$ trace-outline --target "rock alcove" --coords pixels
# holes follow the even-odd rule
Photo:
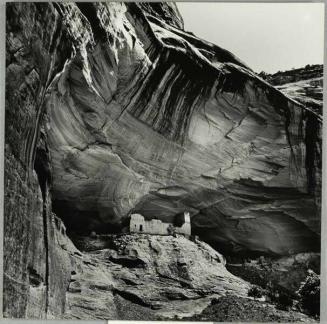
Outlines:
[[[119,233],[131,212],[141,213],[147,219],[155,218],[171,223],[176,214],[190,211],[193,232],[225,255],[250,254],[288,255],[300,252],[320,251],[321,139],[321,118],[316,101],[292,99],[262,79],[231,53],[184,30],[182,17],[173,3],[61,3],[7,3],[5,199],[4,262],[4,312],[7,317],[41,317],[118,318],[120,298],[135,296],[131,282],[139,283],[128,270],[120,272],[116,279],[107,277],[105,261],[108,256],[105,251],[84,255],[73,246],[70,239],[75,233],[88,237],[92,230],[99,234]],[[162,278],[175,282],[176,290],[162,292],[167,295],[161,316],[172,295],[178,300],[176,313],[187,310],[182,300],[202,298],[189,305],[192,310],[208,302],[201,294],[201,282],[196,282],[187,290],[182,276],[196,276],[201,266],[196,262],[189,272],[180,271],[186,261],[179,256],[186,247],[199,253],[199,261],[208,262],[208,277],[218,268],[233,284],[222,282],[223,291],[230,289],[244,296],[248,287],[246,283],[228,273],[217,257],[207,258],[208,254],[217,255],[209,246],[189,241],[176,241],[177,250],[172,268],[160,273]],[[155,259],[165,247],[173,250],[173,242],[150,242],[152,238],[145,238],[136,244],[142,260],[142,251]],[[142,302],[156,309],[152,302],[157,296],[157,283],[148,291],[138,292]],[[208,279],[206,294],[222,294],[213,288],[221,280],[217,276],[213,282]],[[90,300],[73,295],[77,292],[91,291]],[[131,238],[121,242],[128,249],[135,243]],[[110,264],[110,273],[114,274],[119,265]],[[74,314],[74,302],[90,308],[79,307]],[[118,313],[109,313],[106,305],[114,305],[111,310]],[[148,267],[159,270],[151,260]],[[111,251],[110,258],[116,261],[117,255]],[[297,99],[298,92],[288,94]],[[124,292],[116,289],[123,284]]]

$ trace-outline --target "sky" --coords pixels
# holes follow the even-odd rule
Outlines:
[[[214,2],[176,2],[184,20],[185,30],[193,32],[197,36],[213,43],[228,50],[238,57],[257,73],[263,71],[270,73],[301,67],[310,64],[322,64],[324,48],[324,5],[320,3],[222,3]]]

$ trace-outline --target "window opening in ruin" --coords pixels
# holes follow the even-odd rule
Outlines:
[[[140,231],[143,231],[143,225],[140,225]]]

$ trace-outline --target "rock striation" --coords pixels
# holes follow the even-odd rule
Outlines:
[[[285,78],[273,75],[272,78],[278,89],[288,96],[294,99],[298,102],[314,111],[318,115],[322,117],[323,111],[323,65],[307,65],[305,68],[288,71],[281,73]],[[322,146],[322,129],[320,124],[316,125],[315,120],[310,120],[307,124],[307,134],[306,138],[307,148],[307,154],[315,156],[313,168],[309,167],[308,172],[315,180],[314,190],[315,200],[319,210],[321,210],[321,190],[322,184],[321,182],[322,176],[321,172],[322,168],[322,154],[321,150]],[[295,80],[292,82],[287,82],[286,80]],[[311,164],[306,160],[308,166]]]
[[[83,257],[70,241],[74,234],[88,235],[92,231],[105,234],[119,231],[130,212],[140,213],[147,219],[156,218],[170,223],[177,213],[190,211],[193,232],[217,249],[229,254],[254,252],[283,255],[320,249],[321,117],[311,105],[291,99],[256,75],[242,62],[228,51],[196,37],[183,29],[183,21],[174,3],[61,3],[8,3],[6,15],[6,111],[4,269],[4,313],[5,317],[60,318],[67,312],[67,288],[72,294],[83,289],[76,283],[71,286],[73,255]],[[75,317],[91,318],[92,306]],[[98,259],[105,260],[106,251],[101,251]],[[100,269],[105,269],[105,264],[98,260]],[[117,298],[128,298],[128,293]]]
[[[78,246],[83,253],[79,256],[73,256],[72,274],[68,289],[65,318],[94,319],[153,319],[192,316],[199,313],[210,304],[212,299],[227,295],[246,296],[249,288],[249,284],[226,271],[224,258],[208,245],[201,241],[191,241],[181,236],[175,237],[141,234],[125,235],[98,236],[94,238],[84,237],[75,238]],[[142,317],[137,317],[139,312]]]
[[[63,67],[71,48],[65,39],[61,17],[52,5],[37,3],[12,3],[7,6],[6,19],[6,84],[5,147],[4,246],[3,307],[4,316],[16,318],[29,317],[37,318],[56,317],[63,313],[65,301],[65,290],[69,274],[66,252],[57,244],[55,237],[56,229],[52,211],[51,182],[52,176],[47,137],[44,127],[44,99],[49,85],[54,77]]]
[[[58,9],[69,21],[68,30],[76,51],[51,86],[45,100],[48,121],[46,127],[53,171],[53,189],[54,209],[72,231],[109,232],[117,228],[132,210],[149,218],[155,217],[169,222],[177,213],[190,210],[194,231],[216,247],[232,253],[250,250],[281,255],[319,249],[320,211],[316,201],[320,191],[319,174],[319,140],[320,118],[314,111],[288,98],[258,77],[231,53],[185,32],[177,14],[165,19],[158,19],[159,12],[152,5],[123,4],[59,4]],[[171,12],[166,7],[165,16]]]

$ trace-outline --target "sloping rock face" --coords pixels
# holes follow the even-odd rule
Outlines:
[[[323,101],[323,76],[317,76],[309,79],[305,78],[303,80],[299,80],[295,82],[285,83],[276,86],[277,88],[290,97],[293,98],[307,107],[309,107],[314,111],[320,115],[322,115]]]
[[[285,254],[319,249],[320,214],[315,199],[319,186],[317,156],[320,152],[316,144],[321,121],[315,113],[289,99],[257,77],[230,53],[216,46],[201,40],[182,30],[178,13],[159,20],[159,12],[149,4],[140,7],[133,3],[125,4],[111,3],[107,4],[61,5],[59,10],[69,21],[68,31],[75,45],[76,53],[67,63],[49,91],[46,100],[48,122],[47,127],[53,172],[53,191],[55,212],[61,216],[72,231],[110,232],[119,227],[123,219],[133,210],[149,218],[156,217],[170,222],[175,214],[187,210],[191,211],[193,231],[218,248],[229,253],[252,250],[266,253]],[[167,7],[164,16],[170,15]]]
[[[72,255],[79,253],[72,245],[55,214],[64,220],[69,236],[73,232],[89,233],[93,230],[106,233],[119,229],[131,210],[147,216],[171,221],[174,215],[185,210],[191,211],[193,231],[219,249],[228,253],[256,251],[281,254],[319,249],[320,217],[318,200],[320,189],[319,140],[320,118],[314,111],[289,99],[259,78],[231,53],[185,32],[180,15],[173,4],[110,3],[7,3],[6,72],[5,226],[4,231],[4,312],[6,317],[61,317],[66,308],[65,296],[71,280]]]
[[[274,74],[267,74],[261,71],[260,75],[271,84],[277,86],[290,83],[295,83],[299,81],[308,80],[319,78],[322,79],[323,77],[323,65],[315,64],[317,65],[311,65],[309,64],[304,67],[285,71],[280,71]]]
[[[79,248],[83,252],[80,257],[75,257],[70,284],[68,290],[65,318],[96,319],[103,318],[108,319],[158,319],[162,317],[179,317],[190,316],[200,313],[212,300],[228,294],[240,296],[246,296],[249,288],[249,284],[231,274],[226,270],[223,257],[208,245],[198,240],[192,242],[182,236],[175,237],[140,234],[136,235],[100,236],[91,239],[87,237],[79,238]],[[139,318],[138,313],[143,315]]]
[[[261,72],[260,74],[265,80],[274,85],[285,94],[299,102],[305,106],[310,108],[320,115],[322,115],[323,101],[323,65],[308,65],[305,67],[276,73],[271,75]]]

